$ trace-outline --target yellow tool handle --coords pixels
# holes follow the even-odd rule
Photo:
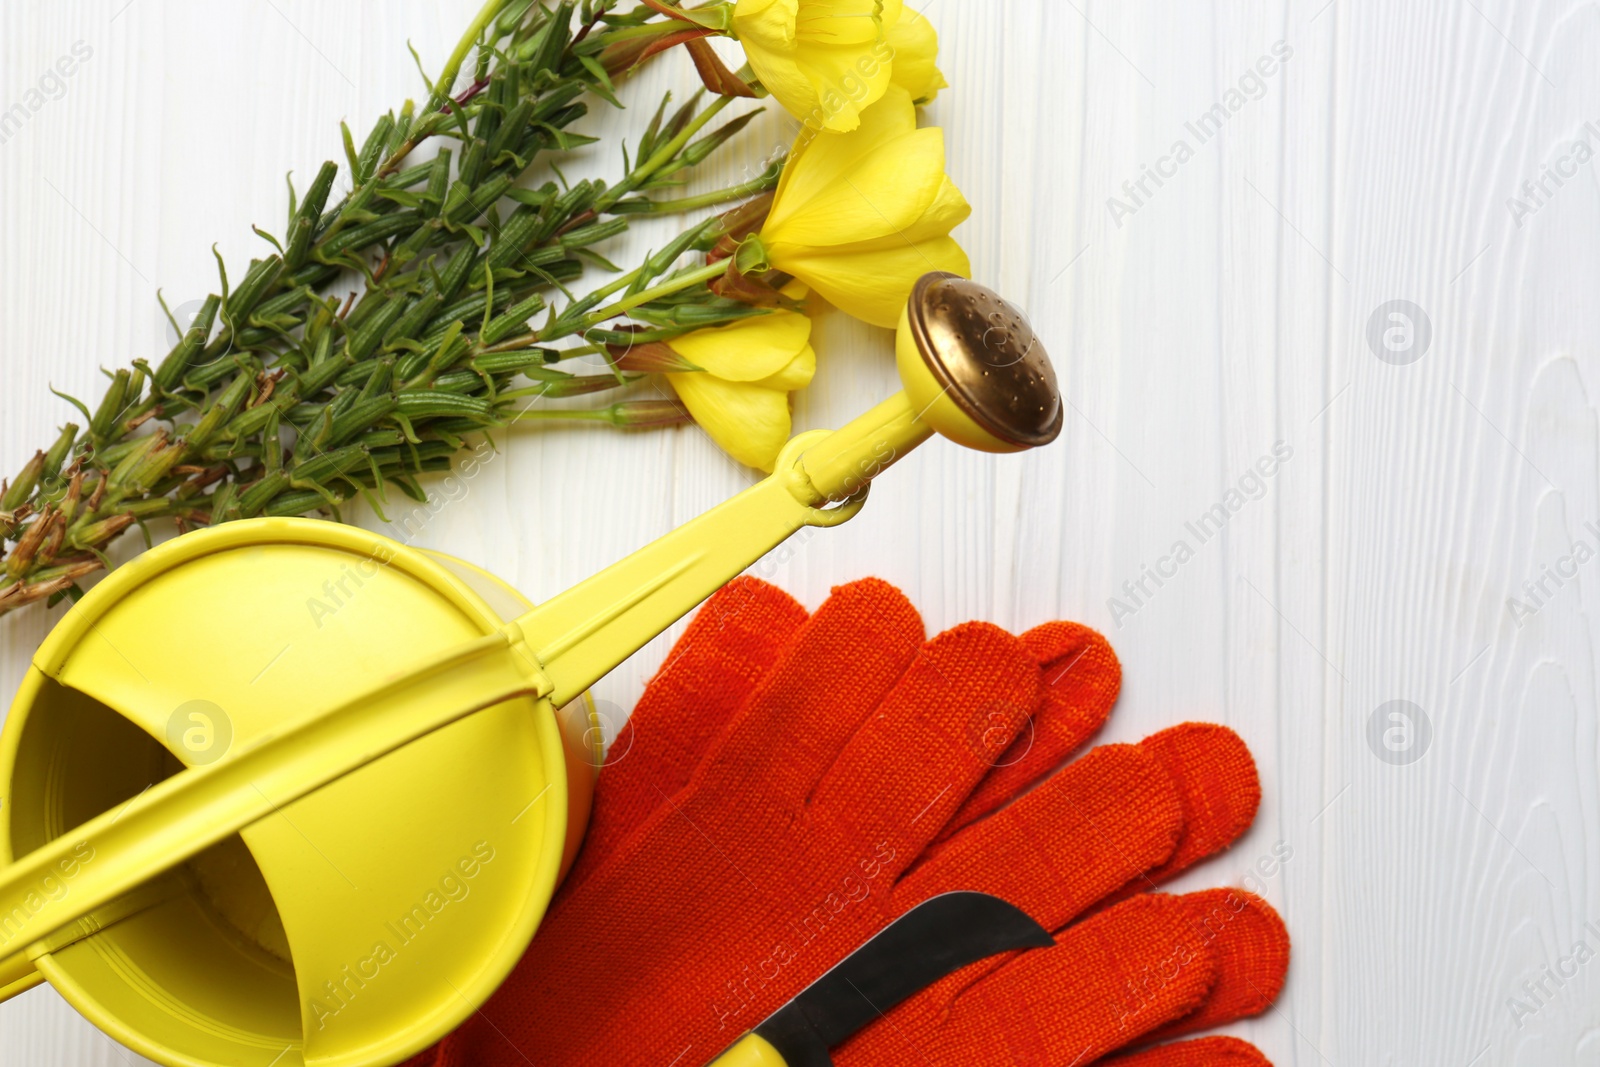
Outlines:
[[[747,1034],[712,1063],[709,1067],[787,1067],[787,1063],[779,1052],[766,1040],[753,1032]]]
[[[549,685],[526,650],[501,631],[459,647],[428,666],[210,766],[185,770],[25,855],[0,872],[0,980],[0,999],[27,988],[31,958],[49,950],[46,938],[149,879],[326,784],[429,733],[484,708],[525,694],[544,695]],[[58,899],[38,891],[45,878],[72,869],[71,891]]]

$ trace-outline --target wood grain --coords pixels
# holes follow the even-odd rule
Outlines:
[[[1600,549],[1600,437],[1593,395],[1600,369],[1600,160],[1577,166],[1531,213],[1507,204],[1583,141],[1600,146],[1600,6],[1553,0],[1228,0],[1214,4],[932,0],[951,85],[927,116],[946,128],[951,170],[975,208],[961,235],[980,276],[1026,307],[1054,355],[1072,403],[1061,443],[1033,455],[995,459],[930,444],[877,486],[865,515],[765,560],[756,570],[815,606],[833,583],[876,573],[906,588],[934,631],[975,616],[1020,629],[1059,616],[1104,628],[1124,660],[1127,687],[1104,740],[1134,739],[1185,717],[1223,721],[1243,733],[1260,761],[1266,798],[1255,828],[1232,852],[1185,877],[1181,887],[1251,880],[1286,916],[1295,942],[1291,978],[1274,1011],[1236,1028],[1280,1064],[1550,1065],[1600,1063],[1600,962],[1545,980],[1600,918],[1600,752],[1592,607],[1600,559],[1577,565],[1523,618],[1507,609],[1581,540]],[[235,264],[252,252],[248,225],[281,217],[284,170],[304,176],[333,152],[340,117],[359,127],[419,87],[405,40],[436,70],[468,13],[468,0],[314,3],[304,0],[85,0],[0,7],[0,109],[14,103],[78,40],[94,55],[0,152],[0,324],[4,324],[0,467],[15,468],[69,414],[45,389],[96,393],[99,369],[165,349],[156,286],[181,302],[212,286],[211,241]],[[567,586],[751,481],[694,430],[624,436],[576,428],[520,433],[416,539],[490,567],[537,599]],[[797,404],[798,428],[835,425],[895,387],[888,335],[833,316],[818,326],[819,378]],[[0,1007],[0,1066],[107,1065],[138,1062],[42,988]],[[1390,300],[1413,301],[1432,324],[1430,347],[1407,366],[1380,360],[1367,340],[1372,313]],[[1381,760],[1367,739],[1371,715],[1394,699],[1420,707],[1433,732],[1425,756],[1404,766]],[[0,619],[0,692],[11,692],[57,609]],[[1188,529],[1280,443],[1293,454],[1204,542]],[[600,698],[631,707],[672,633],[600,684]],[[788,122],[769,113],[718,170],[731,177],[789,138]],[[1279,42],[1293,53],[1233,110],[1227,96]],[[1181,541],[1193,556],[1132,602],[1125,590]],[[688,70],[666,61],[626,90],[641,107]],[[1122,211],[1146,167],[1175,170]],[[634,124],[639,110],[587,120],[601,134]],[[1221,103],[1228,115],[1204,141],[1189,128]],[[617,251],[623,262],[660,236],[645,230]],[[1268,876],[1256,868],[1276,847],[1293,855]],[[1176,169],[1161,162],[1182,139],[1193,151]],[[618,161],[596,155],[581,173],[610,174]]]

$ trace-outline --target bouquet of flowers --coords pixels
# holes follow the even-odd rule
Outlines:
[[[424,501],[420,475],[442,470],[489,431],[536,418],[585,419],[628,429],[695,421],[735,460],[768,471],[790,434],[789,394],[808,385],[815,370],[810,318],[826,304],[875,325],[892,328],[917,277],[933,269],[969,274],[967,257],[949,234],[970,209],[945,172],[942,130],[918,127],[917,108],[943,88],[930,21],[897,0],[720,0],[690,9],[650,0],[622,13],[611,0],[488,0],[424,97],[380,118],[361,140],[343,126],[344,163],[329,161],[298,193],[291,182],[287,216],[278,234],[255,228],[267,248],[231,280],[219,257],[220,282],[166,355],[115,370],[97,404],[64,397],[82,413],[0,490],[0,612],[79,595],[81,579],[110,565],[105,548],[129,528],[168,518],[181,528],[261,515],[332,514],[359,495],[381,514],[388,487]],[[620,107],[621,82],[641,64],[685,52],[700,88],[678,108],[663,100],[630,144],[622,142],[617,180],[565,181],[562,156],[595,141],[578,128],[592,104]],[[793,148],[756,177],[730,187],[685,196],[693,171],[747,125],[768,95],[802,124]],[[604,253],[639,215],[684,216],[679,235],[624,270]],[[540,406],[541,400],[607,393],[655,375],[677,399],[623,399],[586,408]],[[720,35],[741,44],[746,63],[733,71],[707,40]],[[596,357],[605,373],[577,373],[562,363]]]

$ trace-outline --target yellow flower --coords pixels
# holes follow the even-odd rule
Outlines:
[[[679,397],[697,422],[725,452],[744,464],[770,472],[792,429],[788,393],[807,386],[815,373],[816,360],[810,341],[811,319],[798,312],[781,310],[718,327],[699,330],[668,341],[669,347],[702,370],[666,374]]]
[[[812,128],[845,131],[857,128],[860,111],[880,99],[890,84],[894,53],[889,36],[901,19],[901,0],[736,0],[732,16],[732,31],[742,44],[751,67],[766,89],[794,116]]]
[[[905,6],[898,21],[888,28],[886,38],[893,54],[891,76],[893,84],[906,90],[915,104],[921,105],[929,102],[948,84],[936,65],[938,38],[932,22],[919,12]]]
[[[769,215],[759,235],[768,265],[798,278],[842,311],[876,325],[893,328],[916,280],[930,270],[970,276],[970,261],[949,232],[970,214],[970,206],[946,174],[943,132],[937,128],[916,129],[915,109],[907,90],[891,85],[881,101],[862,112],[860,127],[850,133],[802,133],[783,171]]]

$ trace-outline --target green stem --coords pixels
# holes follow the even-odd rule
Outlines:
[[[675,158],[692,137],[735,98],[726,96],[720,96],[681,130],[675,137],[660,148],[646,161],[638,166],[621,182],[596,201],[593,209],[597,214],[603,212],[627,194],[641,186],[657,171]]]
[[[559,361],[564,361],[586,355],[603,355],[607,354],[606,346],[587,343],[559,351]]]
[[[551,396],[552,386],[558,383],[544,382],[534,385],[503,391],[497,395],[497,401],[501,402],[532,397],[536,400],[558,400],[571,399],[576,395],[593,395],[624,387],[637,380],[638,376],[617,381],[613,384],[589,390],[584,394],[576,394]]]
[[[494,19],[498,17],[509,0],[487,0],[459,41],[436,82],[428,107],[428,111],[436,111],[443,107],[450,96],[461,67],[480,37]]]
[[[718,261],[673,278],[665,282],[631,295],[585,317],[578,333],[587,330],[609,318],[619,315],[664,296],[684,290],[711,280],[727,271],[727,261]]]
[[[530,419],[572,419],[613,422],[614,417],[608,408],[578,409],[555,409],[527,407],[518,410],[514,414],[514,421]]]
[[[757,178],[737,185],[693,196],[673,200],[653,201],[647,211],[640,213],[653,215],[686,212],[746,198],[770,190],[776,186],[782,167],[777,167]]]
[[[506,6],[509,0],[487,0],[458,42],[433,88],[427,107],[418,111],[412,122],[412,127],[405,140],[379,169],[375,177],[381,179],[397,171],[403,161],[427,135],[427,124],[438,121],[435,117],[451,98],[451,92],[461,67],[483,33]]]
[[[487,346],[479,344],[473,351],[473,355],[488,354],[497,354],[524,351],[537,346],[538,334],[533,332],[527,332]]]

